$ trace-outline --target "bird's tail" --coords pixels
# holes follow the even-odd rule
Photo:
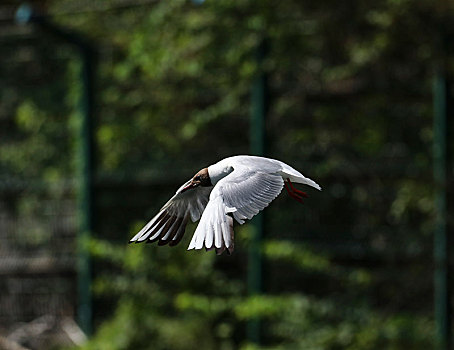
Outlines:
[[[303,177],[298,177],[294,182],[308,185],[309,186],[313,187],[321,191],[321,189],[320,185],[316,183],[316,182],[309,178],[302,176]]]
[[[209,201],[209,202],[203,213],[200,221],[189,245],[188,250],[195,249],[201,249],[204,247],[208,250],[215,249],[218,255],[222,254],[226,249],[229,255],[234,251],[234,242],[233,217],[225,213],[225,207],[221,197],[217,197]]]
[[[286,166],[288,167],[281,171],[281,176],[285,179],[290,179],[292,182],[297,183],[304,184],[315,188],[319,190],[321,190],[321,186],[311,179],[306,177],[296,170],[287,165]]]

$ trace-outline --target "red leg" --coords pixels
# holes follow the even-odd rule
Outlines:
[[[302,197],[300,196],[296,193],[292,191],[291,190],[288,185],[286,180],[284,183],[284,184],[287,191],[290,196],[295,199],[301,203],[303,203]]]
[[[307,193],[306,193],[295,188],[291,182],[290,179],[287,179],[288,182],[293,192],[298,194],[304,197],[308,198],[308,197]]]
[[[303,201],[302,197],[301,197],[298,195],[292,192],[291,194],[290,192],[290,196],[295,199],[301,203],[303,203]]]

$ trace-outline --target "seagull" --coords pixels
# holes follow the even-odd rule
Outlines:
[[[145,226],[131,239],[129,243],[152,242],[158,241],[158,245],[167,245],[173,246],[179,243],[183,236],[189,219],[193,222],[200,220],[187,250],[198,249],[215,250],[218,255],[226,251],[230,255],[234,249],[234,237],[233,224],[234,220],[241,224],[250,219],[270,204],[280,193],[284,187],[292,198],[302,203],[307,194],[295,188],[292,183],[300,183],[321,190],[319,185],[290,166],[280,161],[263,157],[242,155],[226,158],[214,164],[202,169],[178,189],[175,194]]]

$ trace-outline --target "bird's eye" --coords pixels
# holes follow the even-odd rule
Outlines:
[[[194,177],[195,182],[196,181],[200,181],[201,180],[201,176],[199,175],[198,175]]]

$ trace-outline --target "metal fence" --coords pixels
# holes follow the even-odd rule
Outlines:
[[[433,288],[431,280],[421,282],[421,275],[433,276],[431,228],[426,228],[427,234],[422,234],[415,246],[407,246],[405,238],[420,228],[418,219],[404,227],[395,222],[387,209],[377,215],[375,208],[393,208],[398,213],[397,193],[404,190],[402,181],[412,180],[415,186],[407,191],[432,182],[431,167],[418,167],[411,163],[416,153],[423,153],[430,161],[432,150],[424,150],[424,144],[403,146],[401,137],[407,130],[390,131],[387,147],[378,159],[373,157],[359,160],[346,142],[345,134],[332,150],[342,155],[339,159],[346,163],[341,171],[326,172],[320,182],[327,185],[322,193],[310,199],[317,211],[308,206],[301,214],[300,207],[292,206],[276,215],[270,213],[265,216],[267,239],[284,239],[309,245],[313,249],[330,255],[331,259],[348,272],[353,267],[367,270],[375,278],[368,290],[374,307],[415,311],[430,315],[433,305],[432,298]],[[5,167],[0,169],[0,277],[0,335],[13,342],[39,349],[45,349],[50,343],[71,344],[80,342],[83,337],[74,322],[77,314],[77,226],[76,181],[68,178],[65,183],[37,180],[38,176],[17,178],[18,174]],[[125,237],[112,237],[112,232],[127,232],[129,223],[149,213],[149,198],[154,198],[153,205],[159,206],[179,184],[180,176],[173,168],[164,181],[159,170],[142,180],[132,171],[127,174],[99,174],[92,189],[97,193],[94,209],[99,217],[110,218],[95,225],[99,237],[121,239]],[[316,128],[321,126],[310,119],[313,112],[321,108],[339,108],[339,120],[328,120],[322,127],[329,131],[336,132],[340,118],[353,114],[369,116],[363,106],[354,107],[358,95],[372,99],[383,99],[381,114],[387,115],[383,125],[391,130],[394,118],[407,118],[404,114],[422,103],[430,106],[431,94],[396,95],[392,92],[369,90],[323,94],[313,93],[306,100],[307,119],[293,120],[288,126],[268,127],[267,154],[276,158],[286,156],[289,146],[279,142],[282,135],[309,124]],[[306,293],[314,292],[310,285],[320,282],[329,294],[337,289],[336,270],[328,279],[313,275],[306,276],[304,280],[295,281],[296,272],[288,269],[283,271],[278,263],[265,265],[267,275],[260,281],[250,282],[253,293],[263,288],[269,291],[298,291],[303,284]],[[3,63],[17,69],[19,65],[44,63],[13,58],[13,51],[28,45],[31,50],[43,39],[28,29],[16,29],[12,23],[2,23],[7,32],[0,39],[7,42],[10,48],[10,55],[5,55]],[[441,338],[448,342],[449,332],[444,324],[451,315],[442,313],[449,308],[441,304],[439,311]],[[423,116],[418,121],[409,121],[408,131],[432,128],[431,119]],[[0,131],[0,147],[10,147],[17,139],[25,137],[18,132],[14,137]],[[44,89],[48,83],[43,75],[32,82],[34,89]],[[2,113],[0,123],[11,130],[13,116]],[[71,55],[64,51],[56,66],[65,66],[72,60]],[[106,307],[95,302],[94,316],[101,319]],[[183,159],[178,165],[189,175],[194,169]],[[438,273],[440,289],[446,285],[446,269]],[[60,47],[60,42],[52,41],[43,56],[52,60],[49,47]],[[295,168],[308,169],[312,166],[297,158]],[[338,209],[350,210],[352,216],[336,216]],[[288,204],[282,195],[275,201],[281,206]],[[281,93],[271,80],[270,88],[274,94]],[[446,256],[440,254],[437,267],[446,262]],[[441,227],[438,242],[443,241],[446,233]],[[439,196],[443,198],[446,182],[440,188]],[[4,80],[4,88],[13,78],[12,74]],[[448,300],[441,290],[437,300]],[[363,202],[364,192],[374,199]],[[67,121],[61,121],[62,130],[66,128]],[[261,146],[256,146],[256,153],[262,153]],[[386,286],[396,285],[392,293]],[[69,136],[65,130],[61,136]],[[384,218],[378,223],[376,217]],[[22,98],[16,96],[15,103]]]

